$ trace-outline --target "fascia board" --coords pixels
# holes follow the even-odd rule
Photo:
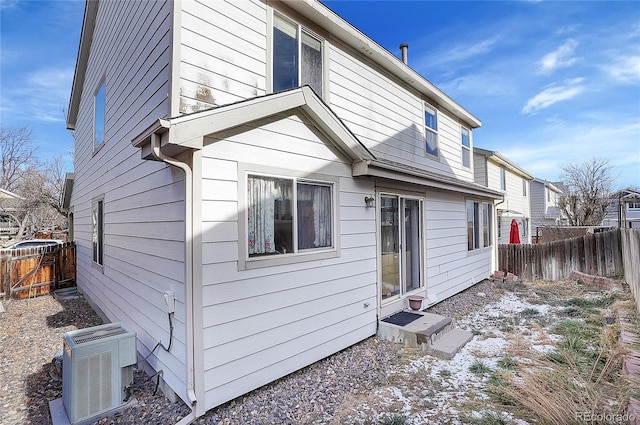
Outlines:
[[[397,166],[369,161],[361,161],[353,164],[352,171],[352,176],[370,176],[379,177],[402,182],[411,183],[428,187],[494,199],[503,199],[503,193],[485,188],[481,186],[461,181],[457,182],[443,179],[439,179],[435,176],[422,175],[418,172]]]
[[[170,119],[160,120],[155,128],[165,128],[169,130],[168,137],[162,137],[162,145],[177,145],[195,149],[202,149],[205,143],[204,138],[233,128],[271,116],[288,113],[294,113],[296,109],[301,111],[342,151],[353,161],[375,158],[368,151],[319,98],[310,88],[305,86],[301,88],[248,100]],[[133,140],[134,146],[140,147],[146,143],[149,136],[145,133]],[[158,131],[150,129],[146,133]]]
[[[482,122],[438,88],[395,56],[334,12],[317,0],[300,0],[298,1],[287,1],[286,5],[325,29],[342,42],[366,55],[374,62],[415,89],[436,101],[440,105],[473,128],[481,127]]]
[[[88,61],[96,22],[99,0],[86,1],[82,28],[76,64],[69,103],[66,126],[70,130],[75,130],[75,127],[88,65]]]

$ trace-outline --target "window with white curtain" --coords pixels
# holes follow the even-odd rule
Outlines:
[[[92,256],[93,262],[99,265],[103,265],[103,250],[104,242],[103,244],[104,234],[104,199],[93,200],[92,207]]]
[[[300,179],[249,175],[247,182],[247,244],[249,257],[292,254],[311,250],[324,249],[333,247],[333,184],[308,181]]]

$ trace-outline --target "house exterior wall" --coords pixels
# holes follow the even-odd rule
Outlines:
[[[222,0],[207,2],[198,0],[181,2],[180,25],[179,85],[179,113],[189,113],[266,94],[267,39],[266,6],[263,2],[254,0],[241,2]]]
[[[496,190],[501,190],[501,169],[504,169],[506,189],[504,195],[504,202],[497,204],[498,212],[498,243],[501,244],[509,243],[510,226],[514,218],[518,223],[521,243],[531,243],[530,187],[528,181],[526,181],[526,196],[523,191],[523,177],[510,169],[489,159],[482,155],[474,155],[476,161],[486,164],[488,188]],[[476,170],[484,168],[479,164],[475,166]],[[483,177],[478,175],[476,182]]]
[[[357,137],[377,157],[413,167],[424,168],[468,182],[473,182],[473,168],[462,166],[461,122],[438,105],[380,71],[362,54],[341,43],[326,30],[317,26],[287,7],[286,3],[272,2],[279,11],[315,33],[324,40],[324,81],[328,83],[321,96]],[[247,1],[240,3],[229,1],[212,2],[190,1],[182,3],[181,24],[179,106],[180,113],[189,113],[267,93],[270,62],[270,17],[273,9],[260,1]],[[438,158],[425,154],[424,102],[437,109],[439,154]]]
[[[477,249],[473,251],[467,251],[466,207],[465,203],[467,199],[481,201],[480,199],[470,198],[457,194],[441,191],[429,190],[427,194],[426,209],[426,244],[427,290],[429,294],[434,293],[438,301],[445,299],[473,285],[488,277],[491,273],[495,242],[490,247]]]
[[[530,182],[531,201],[531,213],[532,231],[535,236],[536,227],[553,226],[561,224],[562,217],[558,207],[559,203],[560,193],[553,189],[548,184],[543,181],[536,179]]]
[[[314,131],[305,118],[290,116],[275,121],[267,120],[244,127],[226,136],[222,135],[205,148],[203,154],[202,214],[203,218],[203,295],[205,383],[207,409],[211,408],[345,348],[375,333],[377,321],[375,208],[365,208],[363,198],[375,192],[371,180],[351,178],[350,161],[345,159]],[[241,261],[246,252],[246,241],[242,236],[246,213],[242,207],[246,193],[246,173],[250,171],[289,176],[312,175],[335,179],[337,198],[337,257],[320,260],[309,260],[280,265],[242,270]]]
[[[184,257],[184,186],[182,173],[163,164],[141,160],[139,151],[131,146],[131,140],[153,122],[169,112],[170,45],[171,35],[171,2],[118,2],[104,1],[99,3],[96,23],[75,129],[74,161],[75,181],[71,202],[74,216],[74,238],[77,245],[77,282],[80,290],[97,310],[109,321],[123,321],[137,332],[139,352],[144,356],[161,340],[166,347],[169,342],[169,322],[165,312],[163,290],[174,290],[176,295],[176,309],[171,354],[159,349],[149,360],[155,369],[164,369],[163,377],[174,389],[184,388],[185,376]],[[103,267],[94,263],[92,257],[92,201],[102,197],[104,204],[104,254]],[[93,131],[94,94],[103,79],[106,83],[105,110],[105,142],[94,152]]]

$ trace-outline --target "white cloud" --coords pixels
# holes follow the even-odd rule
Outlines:
[[[640,83],[640,56],[630,56],[626,57],[620,57],[616,59],[611,63],[602,67],[609,75],[615,81],[622,84],[635,84]]]
[[[73,69],[52,67],[37,70],[21,78],[15,78],[15,87],[3,91],[2,106],[10,110],[6,115],[12,118],[23,119],[30,119],[47,122],[62,122],[65,118],[63,110],[68,104],[73,76]]]
[[[568,100],[577,96],[585,91],[586,87],[582,84],[584,80],[583,78],[576,78],[571,80],[566,81],[565,84],[559,86],[555,85],[550,86],[527,101],[521,112],[525,114],[533,114],[554,104],[561,101]]]
[[[549,73],[557,69],[569,67],[575,63],[577,59],[574,55],[576,49],[579,43],[574,39],[568,39],[565,43],[560,46],[554,51],[545,55],[540,62],[539,72],[544,73]]]

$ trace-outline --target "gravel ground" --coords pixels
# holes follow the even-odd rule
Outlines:
[[[339,415],[339,411],[351,408],[345,400],[364,398],[371,389],[387,384],[390,369],[407,360],[404,347],[372,337],[306,368],[258,389],[210,411],[194,423],[201,424],[332,424]],[[62,336],[67,331],[103,324],[84,299],[58,301],[48,295],[29,300],[11,300],[4,303],[6,311],[0,319],[0,424],[50,424],[48,402],[62,396],[62,384],[51,361],[62,347]],[[138,424],[143,423],[172,424],[190,412],[183,402],[171,403],[159,392],[154,395],[155,381],[140,371],[135,371],[132,395],[138,402],[136,406],[114,416],[100,420],[97,424]],[[485,304],[500,299],[500,293],[491,282],[485,281],[426,310],[456,318],[480,309]]]

